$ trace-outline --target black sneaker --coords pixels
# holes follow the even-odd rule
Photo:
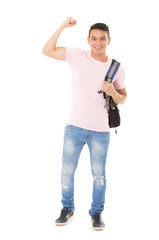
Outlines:
[[[99,213],[93,213],[95,214],[91,216],[92,225],[94,230],[104,230],[105,226],[104,222],[102,221],[101,214]]]
[[[56,225],[58,226],[62,226],[67,224],[69,219],[73,216],[74,212],[71,210],[70,210],[66,207],[64,207],[61,211],[61,215],[60,216],[55,222]]]

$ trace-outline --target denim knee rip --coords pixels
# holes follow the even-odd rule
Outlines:
[[[69,188],[72,182],[73,176],[68,174],[62,174],[61,182],[63,190],[67,191],[68,189],[69,191]]]
[[[99,185],[105,186],[104,185],[105,176],[93,176],[95,182]]]

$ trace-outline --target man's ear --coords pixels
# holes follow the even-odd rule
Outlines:
[[[109,45],[110,44],[111,38],[109,36],[107,44]]]
[[[90,45],[90,39],[91,38],[87,37],[88,44]]]

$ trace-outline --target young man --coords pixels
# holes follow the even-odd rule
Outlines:
[[[63,151],[63,157],[61,178],[62,188],[62,200],[63,208],[60,217],[55,221],[56,225],[64,225],[68,222],[69,218],[73,216],[75,207],[74,204],[74,175],[83,146],[87,143],[90,153],[91,168],[94,182],[93,185],[92,205],[89,211],[94,229],[96,230],[100,230],[104,229],[104,223],[101,218],[101,214],[104,208],[106,184],[105,168],[109,142],[109,135],[108,114],[106,108],[104,108],[105,102],[102,94],[98,94],[98,90],[102,90],[113,98],[114,102],[118,104],[123,103],[126,98],[126,91],[124,83],[124,70],[121,64],[113,80],[113,83],[104,82],[105,75],[108,70],[112,60],[106,55],[106,49],[110,42],[109,30],[108,26],[102,23],[99,23],[92,26],[89,31],[88,42],[91,48],[91,51],[87,51],[74,48],[58,47],[56,45],[59,37],[61,33],[65,28],[75,26],[77,22],[72,18],[68,18],[51,37],[43,48],[43,53],[48,56],[58,60],[68,61],[71,66],[72,74],[72,104],[69,118],[65,129]]]

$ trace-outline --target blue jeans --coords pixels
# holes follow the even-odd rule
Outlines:
[[[104,210],[105,197],[106,185],[105,168],[109,142],[110,136],[110,132],[99,132],[88,130],[71,125],[67,124],[65,128],[63,151],[62,171],[61,175],[62,193],[62,201],[63,207],[69,207],[67,208],[74,211],[75,208],[74,203],[74,174],[77,167],[79,157],[82,150],[83,146],[87,143],[90,153],[91,170],[92,172],[94,182],[93,185],[93,193],[92,197],[93,199],[91,207],[88,214],[92,215],[96,212],[100,213]]]

